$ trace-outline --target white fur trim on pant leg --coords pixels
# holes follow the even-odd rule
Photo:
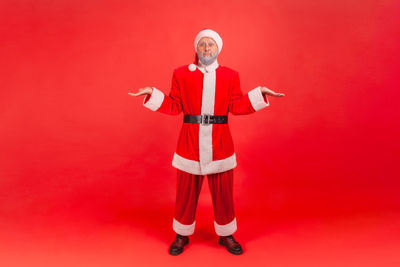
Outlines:
[[[154,111],[158,110],[164,100],[164,93],[154,87],[152,87],[153,91],[151,95],[149,100],[145,103],[146,97],[145,98],[143,101],[143,105],[153,111]]]
[[[188,225],[182,224],[179,222],[174,218],[173,221],[173,229],[176,233],[181,235],[184,236],[188,236],[193,234],[194,232],[195,226],[195,222],[192,223],[194,224]]]
[[[232,235],[235,231],[236,233],[237,227],[236,218],[235,218],[229,223],[224,225],[220,225],[215,222],[217,221],[214,221],[215,230],[217,235],[222,236],[227,236]]]
[[[264,101],[264,98],[261,91],[261,86],[259,86],[255,88],[248,92],[249,99],[254,110],[257,111],[269,106],[269,102],[267,98],[266,97],[267,102]]]

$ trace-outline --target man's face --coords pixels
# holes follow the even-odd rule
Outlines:
[[[211,57],[215,55],[217,53],[218,49],[217,43],[215,42],[213,38],[208,37],[204,37],[200,39],[200,40],[197,44],[197,50],[202,56],[207,57]]]
[[[209,58],[213,57],[217,54],[218,50],[218,47],[216,43],[212,38],[208,37],[204,37],[200,39],[197,46],[197,50],[198,54],[199,54],[205,58]]]

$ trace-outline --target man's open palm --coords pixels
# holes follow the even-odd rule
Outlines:
[[[140,88],[138,92],[136,93],[129,92],[128,94],[134,96],[147,95],[151,95],[153,91],[154,90],[150,87],[143,87],[145,88]]]
[[[282,93],[277,93],[265,87],[262,87],[261,89],[262,93],[268,95],[276,97],[282,97],[286,95]]]

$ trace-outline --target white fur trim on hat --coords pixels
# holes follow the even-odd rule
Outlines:
[[[212,38],[216,42],[219,49],[219,52],[221,52],[223,44],[222,40],[218,33],[210,29],[206,29],[201,31],[197,34],[194,44],[195,50],[196,52],[197,50],[197,45],[200,39],[204,37],[208,37]]]

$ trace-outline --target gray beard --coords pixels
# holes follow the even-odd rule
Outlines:
[[[197,52],[198,57],[201,63],[207,66],[208,65],[212,64],[216,59],[219,53],[219,51],[217,51],[217,52],[214,56],[210,56],[209,58],[209,56],[203,57],[202,55]]]

